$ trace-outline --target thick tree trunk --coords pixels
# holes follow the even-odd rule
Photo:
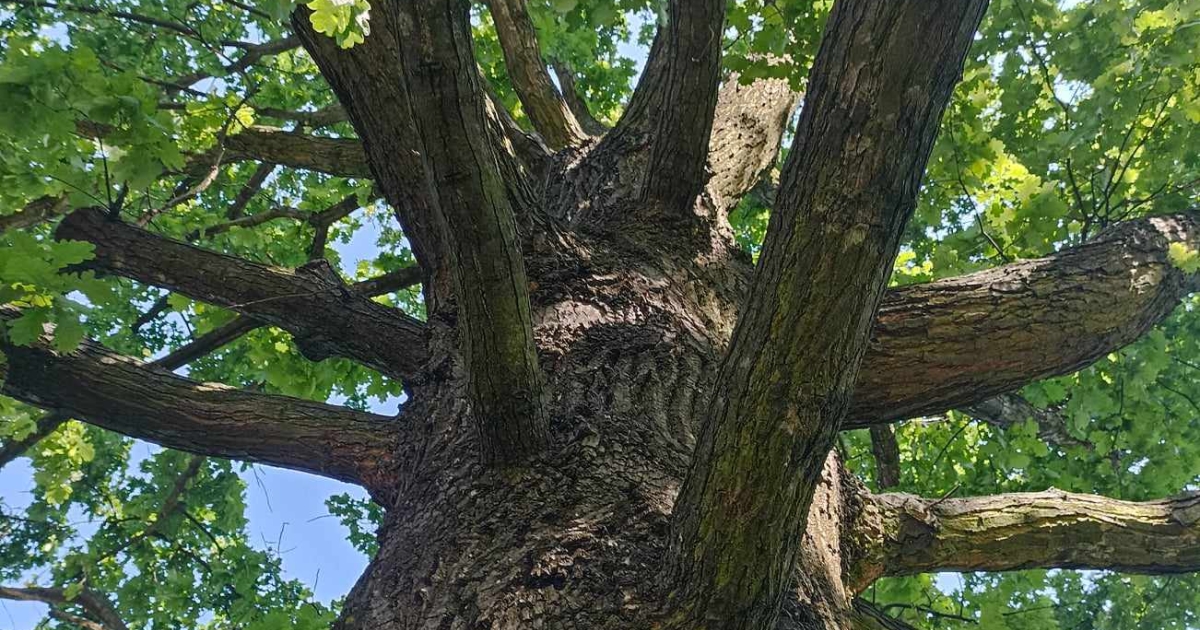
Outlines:
[[[548,254],[530,256],[534,330],[549,393],[552,445],[547,455],[519,471],[483,468],[467,407],[466,385],[451,374],[418,387],[401,414],[402,444],[418,445],[399,455],[401,490],[380,531],[380,552],[347,601],[340,629],[650,628],[660,618],[666,598],[661,577],[675,497],[690,462],[696,426],[736,317],[735,304],[749,282],[750,266],[730,248],[716,246],[698,258],[658,246],[658,258],[629,254],[630,242],[617,246],[599,238],[577,240]],[[835,627],[815,620],[836,620],[849,609],[836,552],[841,508],[830,476],[823,495],[804,556],[806,593],[788,604],[780,628]]]

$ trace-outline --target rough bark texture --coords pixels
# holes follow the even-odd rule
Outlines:
[[[646,206],[640,211],[672,217],[688,216],[705,181],[705,165],[717,99],[723,27],[726,0],[670,0],[665,24],[660,25],[647,65],[631,100],[609,141],[643,143],[649,146],[641,172],[638,201]]]
[[[395,493],[387,482],[394,478],[395,434],[391,418],[283,396],[272,396],[249,392],[214,383],[201,383],[174,375],[163,368],[108,351],[89,341],[70,354],[57,353],[43,341],[27,346],[0,345],[9,363],[9,374],[3,385],[4,395],[127,435],[189,452],[264,463],[322,475],[367,486],[382,498]],[[0,317],[6,320],[16,316],[14,309],[4,308]]]
[[[920,2],[839,2],[833,10],[810,77],[809,88],[752,289],[721,368],[688,478],[679,495],[671,576],[676,585],[676,607],[666,627],[697,629],[770,628],[791,576],[817,476],[848,409],[868,333],[916,195],[938,125],[987,2]]]
[[[799,103],[801,95],[790,88],[789,81],[781,79],[759,79],[743,86],[738,75],[734,74],[726,79],[719,93],[709,152],[709,163],[712,175],[707,188],[718,208],[725,212],[731,211],[742,197],[759,183],[767,172],[777,163],[783,136],[789,120]]]
[[[1042,259],[1022,261],[970,275],[891,291],[879,310],[872,341],[856,390],[848,426],[856,427],[964,407],[1016,389],[1035,379],[1070,373],[1135,340],[1171,311],[1184,296],[1200,287],[1200,279],[1173,266],[1167,257],[1170,243],[1180,243],[1192,249],[1200,248],[1200,219],[1190,214],[1123,222],[1088,243]]]
[[[872,545],[853,571],[862,576],[861,587],[874,575],[903,575],[934,571],[1003,571],[1036,568],[1100,569],[1157,574],[1200,571],[1200,494],[1176,499],[1138,503],[1053,491],[942,500],[931,500],[903,494],[870,495],[857,527],[870,533]]]
[[[253,127],[228,136],[225,140],[225,146],[229,153],[222,158],[225,163],[248,159],[252,159],[264,162],[348,177],[366,177],[370,175],[361,144],[358,140],[312,136],[263,127]]]
[[[403,379],[416,373],[425,360],[424,325],[396,309],[386,307],[352,291],[323,260],[294,271],[262,265],[188,245],[109,218],[100,209],[86,209],[70,214],[55,232],[58,238],[91,242],[95,247],[89,266],[182,293],[189,297],[227,308],[291,332],[304,355],[316,361],[333,356],[351,357],[388,375]],[[363,330],[377,330],[376,336],[363,336]]]

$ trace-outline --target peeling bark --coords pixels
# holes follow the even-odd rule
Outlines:
[[[735,73],[726,79],[718,98],[708,158],[712,176],[706,187],[719,210],[726,213],[733,210],[743,196],[750,192],[777,163],[782,140],[788,123],[802,96],[793,90],[786,79],[760,79],[743,86]]]

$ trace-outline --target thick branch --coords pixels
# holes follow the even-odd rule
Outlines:
[[[105,597],[86,588],[72,598],[68,598],[65,589],[40,587],[12,587],[0,586],[0,598],[21,601],[32,601],[45,603],[55,607],[77,605],[100,622],[105,630],[127,630],[127,626],[111,603]]]
[[[10,370],[2,392],[16,399],[132,437],[192,453],[275,465],[369,486],[384,480],[395,445],[391,418],[294,398],[254,393],[214,383],[199,383],[170,373],[166,369],[114,353],[88,340],[68,355],[51,350],[43,340],[30,346],[3,346]],[[5,309],[0,316],[8,319],[17,315],[13,309]]]
[[[1200,495],[1161,501],[1130,502],[1083,494],[1054,491],[957,499],[933,500],[902,494],[871,495],[858,526],[872,538],[872,552],[865,557],[856,573],[868,575],[902,575],[942,571],[1001,571],[1038,568],[1100,569],[1152,574],[1165,574],[1200,571]]]
[[[200,177],[216,164],[252,160],[347,177],[370,177],[371,173],[367,165],[362,143],[353,138],[326,138],[261,126],[253,126],[225,136],[221,145],[191,157],[184,171]],[[76,131],[85,138],[101,138],[112,132],[112,127],[82,119],[76,123]]]
[[[552,61],[552,67],[561,89],[563,97],[567,105],[586,133],[595,136],[603,135],[607,131],[607,127],[596,119],[591,112],[576,82],[575,76],[571,68],[561,61]]]
[[[708,184],[708,190],[721,211],[730,212],[742,197],[757,185],[778,160],[781,142],[791,116],[800,101],[801,95],[793,90],[786,79],[760,79],[743,86],[736,74],[727,78],[719,94],[708,158],[712,176]]]
[[[1168,247],[1175,242],[1192,249],[1200,248],[1200,219],[1194,214],[1136,220],[1116,225],[1092,242],[1040,259],[1019,262],[965,276],[889,291],[879,311],[872,340],[856,387],[848,427],[858,427],[966,407],[1020,387],[1034,380],[1073,372],[1134,341],[1171,312],[1184,296],[1200,288],[1200,275],[1185,273],[1168,262]]]
[[[725,0],[669,0],[667,21],[659,27],[645,70],[626,111],[614,130],[614,136],[634,135],[646,137],[650,143],[649,158],[640,192],[644,201],[668,213],[686,213],[704,185],[706,161],[718,93]]]
[[[551,149],[557,149],[580,142],[586,136],[580,124],[552,82],[546,65],[541,56],[535,29],[524,0],[485,0],[494,22],[508,73],[526,114]]]
[[[226,137],[224,142],[227,152],[223,161],[228,162],[250,159],[296,168],[316,171],[344,177],[370,177],[371,173],[368,167],[361,142],[355,139],[341,138],[327,138],[296,133],[264,127],[252,127]]]
[[[305,355],[314,361],[334,356],[351,358],[391,376],[403,379],[416,373],[425,362],[424,325],[396,309],[387,307],[351,291],[324,261],[293,270],[270,267],[191,246],[112,219],[98,209],[86,209],[70,214],[58,228],[58,238],[86,241],[95,245],[94,258],[86,265],[174,291],[192,298],[224,307],[291,332]]]
[[[465,360],[471,399],[484,460],[513,463],[539,451],[548,438],[540,374],[533,339],[527,281],[517,235],[517,212],[527,213],[525,183],[506,158],[473,55],[467,4],[449,0],[422,0],[380,5],[382,23],[393,30],[374,30],[365,43],[348,51],[337,48],[323,35],[312,33],[305,10],[295,12],[292,23],[350,114],[359,136],[368,139],[367,154],[380,187],[399,208],[406,233],[415,234],[423,246],[413,248],[423,266],[435,274],[435,288],[448,276],[457,302],[458,341]],[[435,312],[441,307],[440,300],[433,300]]]
[[[874,317],[941,120],[987,0],[839,0],[833,8],[811,75],[808,92],[753,285],[719,373],[694,460],[676,505],[672,557],[678,614],[667,627],[710,630],[772,627],[807,525],[807,513],[827,454],[846,415]]]
[[[22,209],[12,214],[0,216],[0,235],[11,230],[26,228],[51,220],[69,211],[70,205],[66,195],[48,196],[39,198],[29,203]]]
[[[229,322],[201,336],[156,360],[152,364],[168,370],[175,370],[232,342],[264,324],[250,317],[239,316]],[[421,282],[421,270],[415,266],[397,270],[352,285],[348,288],[355,294],[370,297],[386,294],[416,285]],[[49,412],[37,420],[34,432],[22,439],[9,441],[0,447],[0,469],[11,462],[53,432],[68,419],[63,416]],[[4,366],[0,363],[0,382],[3,382]]]

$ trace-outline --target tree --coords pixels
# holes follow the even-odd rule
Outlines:
[[[52,623],[64,628],[186,627],[487,628],[901,628],[974,622],[990,628],[1066,627],[1090,609],[1094,628],[1195,623],[1186,574],[1200,570],[1200,497],[1177,494],[1200,481],[1195,290],[1200,285],[1195,2],[917,0],[581,2],[415,0],[86,4],[12,0],[6,3],[0,101],[3,448],[0,464],[30,453],[40,497],[23,515],[4,513],[3,578],[12,582],[45,568],[41,582],[0,587],[0,597],[50,603]],[[343,603],[326,608],[245,538],[241,487],[231,461],[281,466],[363,486],[374,502],[331,501],[372,563]],[[348,279],[329,241],[349,238],[368,219],[383,224],[377,255]],[[616,44],[630,36],[632,14],[646,21],[647,60],[638,80]],[[130,473],[129,437],[166,447]],[[975,571],[952,600],[928,574]],[[404,395],[396,417],[366,411],[369,400]],[[1066,572],[1002,573],[1030,569],[1110,569],[1089,584]],[[81,512],[97,527],[86,537],[71,523]]]

